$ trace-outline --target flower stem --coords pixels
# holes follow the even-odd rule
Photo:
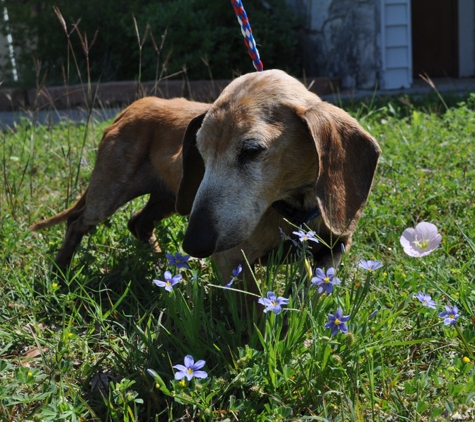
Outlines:
[[[463,345],[465,350],[470,358],[473,360],[475,357],[471,348],[464,336],[461,329],[460,328],[457,324],[455,324],[455,328],[460,339]]]

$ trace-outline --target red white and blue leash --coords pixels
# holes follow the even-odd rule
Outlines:
[[[234,9],[237,19],[240,25],[242,34],[244,38],[244,42],[248,50],[248,52],[252,60],[254,66],[257,71],[263,71],[263,65],[260,59],[259,53],[253,36],[251,27],[246,13],[241,0],[231,0],[232,5]]]

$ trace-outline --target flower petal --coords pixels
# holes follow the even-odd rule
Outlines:
[[[267,294],[267,299],[271,301],[276,301],[277,298],[276,297],[275,293],[271,291],[270,290]]]
[[[420,239],[430,239],[437,235],[438,233],[437,228],[434,224],[427,222],[420,222],[420,223],[416,225],[415,230],[416,236],[417,234]]]
[[[184,363],[186,368],[191,368],[194,364],[194,358],[190,355],[186,355],[184,359]]]
[[[203,379],[208,377],[208,376],[207,372],[203,371],[196,371],[195,370],[194,375],[197,378],[201,378]]]
[[[180,282],[181,282],[182,278],[182,276],[180,275],[175,275],[171,280],[171,282],[172,286]]]
[[[175,380],[180,380],[184,378],[187,374],[186,371],[179,371],[178,373],[177,371],[174,375]]]
[[[198,360],[200,361],[195,362],[192,369],[195,371],[201,369],[206,363],[206,361],[202,360]]]
[[[316,268],[315,273],[315,275],[319,278],[323,279],[325,278],[325,274],[323,270],[320,268]]]
[[[259,298],[258,301],[259,304],[261,304],[265,306],[272,306],[272,301],[266,298]]]

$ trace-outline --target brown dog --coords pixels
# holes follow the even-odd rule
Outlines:
[[[380,152],[377,142],[346,112],[322,100],[298,81],[280,70],[270,70],[243,75],[227,86],[208,111],[191,122],[185,135],[183,173],[177,200],[177,212],[190,216],[183,247],[186,252],[195,257],[212,256],[225,276],[246,258],[252,264],[278,246],[281,241],[280,228],[289,235],[294,229],[283,217],[298,225],[305,223],[320,236],[331,248],[318,244],[312,248],[317,267],[337,267],[344,250],[349,248],[352,236],[370,192]]]
[[[349,249],[352,236],[370,192],[380,152],[377,142],[346,112],[323,101],[299,82],[282,71],[271,70],[242,76],[231,83],[212,106],[180,100],[160,100],[151,98],[138,101],[125,110],[105,132],[88,189],[76,205],[52,218],[32,226],[33,231],[68,219],[68,227],[64,243],[55,261],[62,268],[68,265],[76,247],[87,230],[114,212],[117,208],[136,196],[151,192],[151,198],[144,209],[132,217],[128,226],[136,238],[154,244],[153,223],[175,213],[175,196],[177,196],[176,209],[180,214],[191,215],[183,247],[186,252],[195,257],[213,256],[224,278],[245,259],[252,264],[267,255],[281,243],[280,227],[288,235],[295,229],[287,220],[297,225],[305,224],[324,239],[329,248],[320,243],[311,248],[318,267],[338,266],[344,249]],[[250,290],[256,292],[251,276],[247,278]],[[183,143],[183,158],[181,137],[189,120]]]
[[[75,250],[88,230],[111,215],[120,207],[132,199],[150,193],[150,199],[144,208],[132,216],[128,224],[129,229],[137,239],[152,244],[156,251],[160,250],[154,234],[154,223],[175,213],[176,196],[182,175],[182,143],[184,134],[188,124],[193,118],[207,111],[210,105],[179,99],[166,100],[148,96],[135,102],[124,110],[105,131],[99,147],[96,163],[90,178],[89,186],[75,205],[51,218],[32,225],[30,229],[36,231],[67,220],[67,229],[64,242],[55,259],[56,264],[63,272],[69,264]]]

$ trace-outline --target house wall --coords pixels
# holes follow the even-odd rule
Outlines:
[[[363,88],[370,89],[375,87],[379,78],[380,58],[380,49],[378,43],[380,28],[379,0],[288,0],[294,11],[302,17],[302,33],[304,65],[307,75],[312,76],[328,76],[340,78],[343,88]]]
[[[14,64],[15,61],[11,54],[15,54],[10,52],[10,48],[13,48],[9,44],[8,38],[0,32],[0,86],[6,80],[11,78],[14,82],[18,80],[17,70]],[[2,24],[0,27],[4,27],[6,30],[11,44],[11,36],[9,33],[8,35],[9,27],[8,23],[9,21],[7,8],[2,1],[0,4],[0,23]]]
[[[9,62],[8,57],[8,46],[6,38],[0,33],[0,67],[8,65]],[[0,81],[4,78],[0,76]]]
[[[475,68],[475,56],[474,52],[475,46],[475,36],[474,32],[475,24],[474,25],[475,17],[475,1],[471,0],[459,0],[458,9],[459,31],[459,76],[462,77],[473,76]]]

